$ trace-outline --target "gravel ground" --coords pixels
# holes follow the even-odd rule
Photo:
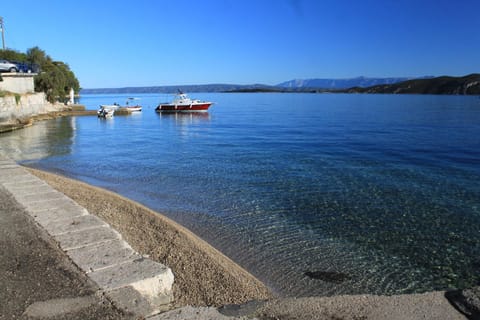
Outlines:
[[[240,304],[252,300],[262,300],[272,297],[268,288],[262,283],[217,250],[179,224],[141,205],[112,192],[97,188],[81,182],[38,170],[27,169],[33,174],[44,180],[54,188],[62,192],[85,208],[91,213],[98,216],[114,227],[135,250],[143,254],[149,255],[151,259],[164,264],[170,268],[175,275],[174,288],[175,306],[221,306],[227,304]]]
[[[98,293],[98,287],[85,276],[66,256],[42,229],[38,227],[33,220],[2,186],[0,187],[0,319],[79,319],[131,319],[132,316],[124,313],[113,306],[110,301]],[[63,308],[54,308],[63,302]]]
[[[436,319],[449,320],[460,320],[466,318],[452,307],[444,296],[444,292],[431,292],[423,294],[419,294],[388,296],[360,295],[325,297],[318,297],[295,299],[281,299],[269,301],[255,313],[260,319],[330,319],[359,320],[363,319],[376,320],[381,320],[385,319],[394,320],[412,320],[417,319],[432,320]]]

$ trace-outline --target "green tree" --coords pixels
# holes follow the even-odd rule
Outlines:
[[[24,53],[9,49],[0,51],[0,58],[13,61],[30,63],[38,65],[40,69],[39,74],[34,78],[35,86],[35,91],[45,93],[48,101],[52,102],[61,101],[65,101],[70,91],[70,88],[73,88],[75,93],[78,93],[80,89],[79,81],[66,63],[59,61],[53,61],[51,57],[43,50],[37,46],[29,49]]]
[[[47,100],[53,103],[58,100],[62,101],[65,97],[65,90],[64,86],[65,82],[65,77],[62,71],[54,64],[50,63],[43,66],[40,74],[35,77],[35,90],[41,92],[45,92]]]
[[[46,54],[44,50],[42,50],[37,46],[35,47],[29,48],[26,53],[27,61],[31,63],[36,64],[40,66],[43,66],[52,61],[52,59]]]
[[[4,50],[0,50],[0,59],[5,59],[11,61],[21,62],[25,62],[27,61],[27,57],[26,54],[14,50],[8,49]]]

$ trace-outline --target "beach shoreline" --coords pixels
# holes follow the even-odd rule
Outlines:
[[[220,313],[227,305],[226,313],[232,312],[227,307],[235,304],[234,310],[242,310],[241,305],[252,301],[256,301],[254,310],[236,316],[253,316],[263,319],[436,319],[465,319],[464,315],[455,309],[442,291],[392,296],[360,295],[346,295],[326,297],[292,298],[275,297],[268,287],[219,251],[184,227],[169,218],[138,203],[113,192],[53,173],[27,167],[27,170],[87,209],[92,214],[99,216],[116,229],[133,248],[142,254],[171,268],[175,276],[173,289],[174,297],[173,311],[165,313],[165,319],[173,318],[187,308],[196,307],[219,307]],[[194,313],[203,309],[187,309]]]
[[[173,289],[176,307],[187,306],[220,306],[228,304],[241,304],[251,300],[265,300],[273,297],[272,291],[260,281],[216,249],[184,227],[167,217],[131,200],[110,191],[56,174],[27,167],[27,170],[87,209],[90,213],[98,216],[115,228],[135,250],[153,260],[166,265],[171,268],[175,278]]]

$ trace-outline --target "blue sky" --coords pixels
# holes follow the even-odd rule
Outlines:
[[[7,48],[23,51],[37,45],[55,59],[67,62],[79,79],[83,88],[222,83],[249,84],[253,83],[274,84],[297,78],[348,78],[362,75],[370,77],[441,75],[459,76],[480,71],[480,0],[366,0],[362,1],[328,0],[138,0],[133,1],[87,0],[78,1],[38,0],[4,1],[0,8],[0,16],[4,17]]]

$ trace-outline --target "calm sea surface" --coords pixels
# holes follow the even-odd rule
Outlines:
[[[283,94],[191,94],[197,98],[216,101],[207,114],[159,115],[154,112],[156,103],[171,99],[164,95],[138,95],[144,108],[141,114],[102,119],[93,116],[65,118],[37,123],[33,127],[0,136],[0,148],[22,163],[63,174],[115,191],[169,216],[191,229],[269,285],[280,294],[297,296],[354,293],[387,294],[421,292],[434,289],[461,288],[480,284],[480,101],[479,97],[402,95]],[[94,110],[102,103],[124,102],[127,95],[84,95],[79,102]]]

